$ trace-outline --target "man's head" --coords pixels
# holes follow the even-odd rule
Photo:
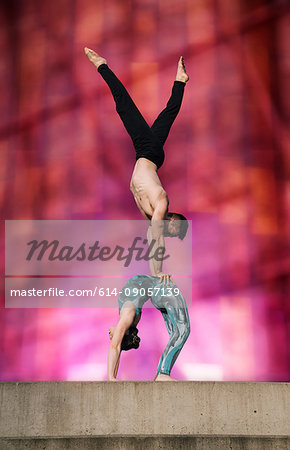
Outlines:
[[[167,214],[167,218],[168,218],[165,222],[167,230],[166,228],[164,235],[168,237],[176,237],[178,236],[182,241],[186,235],[188,227],[188,222],[186,218],[181,214],[177,213],[169,212]]]

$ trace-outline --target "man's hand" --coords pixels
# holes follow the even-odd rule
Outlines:
[[[163,286],[165,286],[165,283],[168,287],[171,280],[172,275],[171,274],[167,274],[160,272],[156,275],[156,276],[160,278],[160,283],[163,282]]]

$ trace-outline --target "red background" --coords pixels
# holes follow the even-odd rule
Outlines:
[[[117,114],[108,88],[84,55],[83,46],[91,47],[107,58],[109,64],[126,86],[150,125],[168,100],[179,56],[184,56],[190,79],[186,87],[183,105],[165,146],[166,160],[159,173],[170,200],[170,209],[182,212],[193,221],[193,305],[190,309],[191,333],[171,375],[181,379],[289,381],[290,369],[289,291],[290,169],[290,17],[288,1],[242,0],[92,0],[24,1],[2,1],[0,13],[1,79],[0,169],[1,173],[0,200],[3,233],[5,219],[141,219],[129,189],[129,182],[135,158],[133,146]],[[68,380],[106,379],[107,329],[118,320],[117,310],[5,309],[2,295],[0,343],[2,380]],[[159,357],[167,342],[165,326],[158,311],[146,310],[140,326],[142,348],[125,354],[120,367],[120,377],[124,379],[153,379]],[[4,275],[4,259],[2,251],[2,271]]]

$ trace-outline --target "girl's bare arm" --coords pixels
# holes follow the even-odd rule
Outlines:
[[[132,324],[135,313],[135,308],[123,307],[120,315],[120,319],[115,329],[113,337],[109,348],[108,359],[108,381],[115,381],[116,379],[119,363],[121,350],[121,346],[122,340],[126,331]]]

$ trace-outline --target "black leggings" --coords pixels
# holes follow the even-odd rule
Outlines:
[[[185,83],[180,81],[174,81],[171,96],[166,107],[159,115],[153,124],[151,129],[134,103],[129,94],[121,82],[106,64],[101,64],[98,69],[99,72],[108,85],[111,91],[116,104],[116,109],[125,127],[133,142],[134,147],[136,151],[136,160],[142,157],[154,162],[159,170],[164,161],[164,155],[163,146],[166,140],[172,125],[180,109],[184,91]]]

